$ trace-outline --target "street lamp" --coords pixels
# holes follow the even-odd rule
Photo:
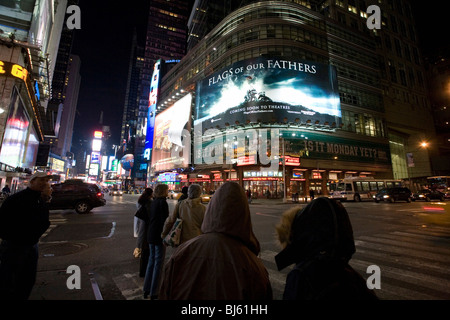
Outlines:
[[[420,150],[421,149],[427,149],[429,145],[429,143],[425,141],[422,141],[419,145],[419,147],[412,151],[407,153],[406,155],[407,157],[407,167],[409,183],[409,187],[412,188],[412,180],[411,182],[412,169],[409,168],[415,167],[413,152],[416,152]]]

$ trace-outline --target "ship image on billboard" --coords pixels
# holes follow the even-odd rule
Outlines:
[[[338,90],[336,68],[330,65],[313,62],[260,57],[237,62],[217,72],[197,83],[196,105],[194,126],[202,126],[202,131],[212,128],[224,128],[229,125],[255,123],[297,123],[316,122],[340,125],[341,110]]]

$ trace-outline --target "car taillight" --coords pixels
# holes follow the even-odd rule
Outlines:
[[[100,192],[96,194],[98,195],[96,196],[101,197],[102,195],[102,193]]]

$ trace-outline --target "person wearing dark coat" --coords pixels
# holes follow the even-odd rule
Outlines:
[[[135,215],[135,234],[137,239],[136,246],[134,253],[135,257],[140,258],[139,275],[140,277],[144,278],[147,269],[147,265],[149,257],[149,245],[147,241],[147,236],[148,222],[149,212],[152,200],[153,189],[149,188],[146,188],[138,200],[138,209]]]
[[[42,172],[37,172],[30,177],[29,185],[26,189],[8,197],[3,203],[0,209],[0,237],[2,240],[0,247],[0,300],[10,299],[13,300],[27,300],[29,297],[34,286],[36,279],[38,260],[39,255],[38,248],[38,243],[41,237],[46,231],[50,225],[48,203],[51,198],[51,190],[49,182],[52,176]]]
[[[363,277],[348,264],[356,250],[354,242],[352,226],[347,211],[339,201],[323,197],[314,200],[303,208],[295,207],[285,212],[276,228],[279,243],[283,249],[275,258],[278,269],[281,270],[295,263],[295,268],[287,276],[283,299],[288,300],[373,300],[378,298],[373,291],[369,290]]]
[[[154,199],[151,204],[150,208],[148,221],[147,240],[149,244],[150,254],[147,266],[143,289],[144,293],[144,299],[148,299],[149,294],[152,300],[158,299],[160,278],[162,267],[164,263],[166,249],[162,241],[161,234],[166,220],[169,215],[169,209],[167,201],[168,193],[168,185],[164,184],[156,185],[153,195]]]

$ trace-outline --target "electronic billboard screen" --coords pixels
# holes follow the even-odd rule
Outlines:
[[[338,90],[336,68],[330,65],[313,62],[260,57],[237,62],[217,72],[197,83],[196,104],[194,126],[202,126],[203,131],[210,128],[224,128],[228,125],[264,122],[292,123],[297,122],[304,123],[309,120],[313,123],[319,121],[322,125],[326,122],[339,124],[341,116],[340,100]]]
[[[188,167],[190,160],[190,137],[186,137],[186,132],[190,132],[191,123],[190,123],[192,95],[189,93],[178,101],[171,107],[156,116],[154,137],[153,152],[151,159],[152,167],[157,171],[169,170],[182,167]]]

